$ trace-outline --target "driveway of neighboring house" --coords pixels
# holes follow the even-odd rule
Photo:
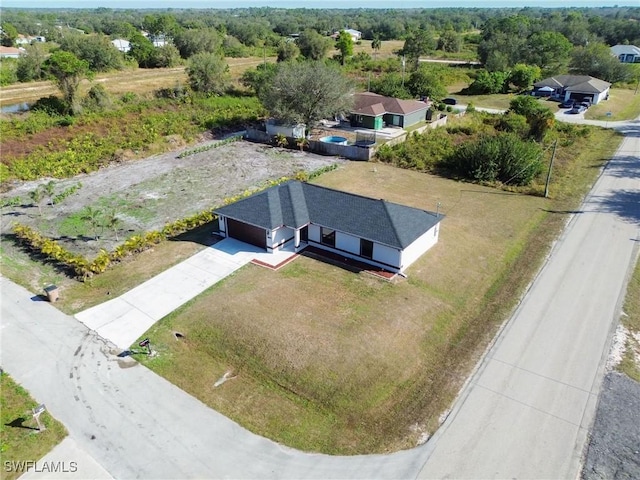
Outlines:
[[[118,297],[78,313],[74,316],[90,329],[122,349],[126,349],[156,322],[219,281],[255,259],[272,266],[277,265],[291,257],[295,253],[285,249],[270,255],[261,248],[230,238],[226,238],[207,248]]]

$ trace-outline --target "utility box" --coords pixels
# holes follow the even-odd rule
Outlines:
[[[54,285],[52,285],[45,287],[44,290],[47,296],[48,301],[53,303],[54,302],[58,300],[59,296],[59,291],[58,287]]]

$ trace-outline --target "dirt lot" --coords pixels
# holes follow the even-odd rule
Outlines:
[[[8,232],[12,223],[17,222],[31,226],[50,237],[58,239],[65,247],[89,257],[96,254],[100,248],[111,249],[125,237],[135,233],[161,228],[164,224],[221,204],[222,199],[256,187],[267,180],[291,175],[299,171],[310,171],[341,161],[333,157],[326,157],[293,150],[285,150],[243,141],[238,141],[179,159],[177,151],[107,168],[94,173],[56,182],[55,189],[57,193],[81,182],[81,188],[58,205],[51,205],[48,197],[41,201],[41,212],[28,195],[40,184],[47,183],[49,179],[19,184],[1,197],[21,197],[22,206],[3,208],[1,223],[2,232]],[[82,219],[87,206],[104,213],[114,212],[121,221],[116,241],[116,232],[106,229],[94,230],[88,221]]]

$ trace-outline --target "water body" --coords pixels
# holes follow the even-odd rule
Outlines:
[[[8,114],[9,113],[18,113],[28,111],[30,107],[28,103],[24,102],[15,104],[8,105],[4,105],[0,106],[0,113]]]

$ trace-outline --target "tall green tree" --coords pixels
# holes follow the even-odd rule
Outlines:
[[[521,90],[529,89],[541,76],[541,69],[536,65],[517,64],[510,70],[509,82],[517,88]]]
[[[555,74],[559,72],[566,71],[566,67],[568,63],[573,46],[565,36],[558,32],[548,31],[534,32],[527,40],[521,57],[521,61],[530,65],[538,65],[545,75]]]
[[[335,47],[340,51],[341,64],[344,65],[347,58],[353,55],[353,51],[354,47],[353,40],[350,34],[343,30],[339,34],[336,43]]]
[[[629,65],[622,64],[615,56],[611,55],[609,47],[602,43],[598,43],[594,42],[585,47],[578,47],[574,49],[570,65],[570,69],[573,73],[593,76],[602,80],[613,83],[628,80],[632,75],[632,71]]]
[[[36,44],[25,46],[25,54],[20,57],[17,62],[16,73],[18,81],[25,82],[42,79],[44,74],[43,69],[47,53],[44,46],[39,43],[34,43]]]
[[[428,97],[434,100],[439,100],[447,96],[447,90],[439,75],[431,69],[429,65],[421,64],[416,70],[411,73],[407,83],[407,87],[414,97]]]
[[[438,40],[438,49],[445,52],[454,53],[460,52],[462,45],[462,39],[460,34],[456,32],[452,29],[448,29],[443,32]]]
[[[377,55],[379,52],[381,48],[382,44],[382,40],[381,40],[379,35],[377,33],[373,38],[371,45],[371,46],[374,51],[374,60],[377,59]]]
[[[308,29],[301,33],[297,40],[297,44],[302,55],[309,60],[322,60],[327,54],[331,45],[331,39],[320,34],[314,30]]]
[[[225,93],[228,88],[230,79],[229,74],[229,68],[223,57],[214,53],[199,53],[192,56],[189,60],[187,71],[190,86],[195,91],[210,95],[221,95]]]
[[[105,35],[66,35],[60,42],[61,49],[68,51],[76,55],[79,59],[87,61],[90,69],[95,72],[99,72],[120,69],[124,67],[123,56]]]
[[[300,50],[296,44],[292,41],[285,39],[280,42],[277,49],[277,62],[283,62],[293,60],[297,58],[300,54]]]
[[[338,68],[319,61],[309,62],[286,62],[278,64],[277,72],[260,93],[260,99],[267,110],[274,117],[282,121],[290,123],[304,123],[307,129],[313,128],[321,119],[347,112],[353,101],[353,88],[351,82]]]
[[[182,58],[186,59],[198,53],[208,52],[209,53],[219,53],[222,46],[222,36],[216,29],[186,29],[177,33],[173,39],[173,43],[178,49]]]
[[[2,34],[0,40],[0,45],[8,47],[13,47],[18,36],[18,31],[15,26],[7,22],[2,22]]]
[[[80,105],[78,95],[78,88],[81,81],[85,78],[91,78],[93,75],[89,68],[88,62],[80,59],[72,53],[61,50],[58,50],[51,55],[45,63],[46,71],[53,77],[56,84],[62,93],[65,102],[69,111],[74,114],[80,112]]]
[[[436,48],[437,44],[435,39],[431,31],[424,29],[420,29],[415,32],[410,33],[406,38],[401,52],[406,58],[406,60],[413,69],[417,68],[420,56],[426,55],[433,52]]]

